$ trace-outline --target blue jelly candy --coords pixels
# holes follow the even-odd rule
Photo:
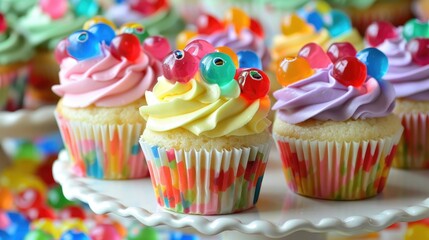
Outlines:
[[[335,37],[340,36],[340,35],[350,31],[352,29],[352,25],[350,20],[348,16],[343,12],[338,10],[331,10],[328,16],[325,20],[325,26],[328,30],[331,37]]]
[[[67,51],[69,55],[78,60],[83,60],[96,57],[101,55],[102,53],[100,44],[96,36],[92,33],[88,31],[84,30],[80,30],[75,32],[68,37],[69,44],[67,47]]]
[[[308,13],[308,15],[306,17],[306,21],[314,26],[315,30],[318,31],[323,28],[324,24],[323,18],[321,14],[319,12],[315,11]]]
[[[239,63],[239,68],[253,68],[262,69],[262,64],[261,60],[257,54],[254,51],[248,50],[237,51],[237,55]]]
[[[60,240],[90,240],[90,237],[86,234],[82,232],[75,230],[70,230],[68,231],[67,231],[61,235]]]
[[[8,233],[5,231],[0,229],[0,239],[5,240],[12,240]]]
[[[77,16],[88,17],[92,17],[98,14],[99,10],[99,6],[96,0],[72,0],[70,1],[73,7],[74,11]]]
[[[100,43],[103,42],[107,43],[105,44],[109,46],[112,40],[116,35],[115,31],[108,25],[104,23],[97,23],[89,28],[88,31],[94,34],[97,38]]]
[[[224,53],[219,52],[215,52],[206,55],[200,62],[200,71],[201,75],[206,82],[212,84],[217,84],[220,86],[226,85],[228,83],[233,80],[236,72],[235,66],[231,57]]]
[[[21,214],[16,212],[7,212],[6,214],[10,221],[10,224],[6,227],[5,231],[10,237],[10,239],[24,239],[25,235],[29,232],[30,228],[30,224],[28,220]]]
[[[386,73],[388,69],[388,60],[385,54],[376,48],[367,48],[357,53],[357,58],[366,65],[368,74],[378,80],[381,80],[382,78]]]

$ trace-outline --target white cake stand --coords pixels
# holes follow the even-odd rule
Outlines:
[[[393,169],[384,192],[375,198],[361,201],[328,201],[306,198],[295,194],[287,189],[281,169],[281,165],[277,151],[273,149],[263,183],[261,194],[257,206],[253,209],[236,214],[216,216],[204,216],[177,214],[162,210],[157,206],[151,184],[150,179],[119,181],[104,181],[79,177],[74,174],[66,152],[62,152],[53,167],[54,179],[62,185],[65,196],[70,199],[76,199],[88,203],[91,209],[97,214],[112,213],[124,217],[134,218],[147,226],[167,225],[173,228],[190,228],[200,233],[208,235],[223,233],[224,239],[251,239],[280,238],[288,235],[287,239],[325,239],[327,231],[332,231],[351,234],[379,231],[394,223],[402,221],[414,221],[429,217],[429,171],[407,171]],[[245,237],[241,234],[252,234]]]

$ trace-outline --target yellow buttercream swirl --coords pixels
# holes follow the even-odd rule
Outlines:
[[[216,137],[227,136],[242,136],[260,133],[267,129],[271,122],[266,118],[270,108],[270,101],[268,96],[250,102],[240,96],[240,90],[238,84],[233,84],[232,94],[228,97],[221,94],[221,90],[217,84],[209,84],[197,78],[191,80],[187,83],[172,83],[163,77],[160,77],[152,92],[149,91],[145,93],[147,105],[140,108],[140,113],[147,121],[146,128],[155,131],[167,131],[180,128],[185,129],[198,136]]]

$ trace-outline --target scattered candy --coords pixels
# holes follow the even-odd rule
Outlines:
[[[429,64],[429,38],[414,38],[416,39],[412,39],[407,45],[407,48],[411,55],[414,62],[419,65],[424,66],[428,64]]]
[[[9,234],[5,231],[1,229],[0,230],[0,239],[5,240],[12,240]]]
[[[9,226],[10,222],[10,220],[6,212],[2,210],[0,210],[0,229],[5,229]]]
[[[281,29],[283,34],[287,36],[292,35],[298,33],[309,33],[313,32],[313,27],[306,22],[305,20],[301,19],[298,15],[294,14],[289,14],[291,15],[286,16],[281,23]]]
[[[392,39],[397,37],[398,36],[396,30],[396,29],[391,23],[384,21],[379,21],[371,24],[367,29],[365,33],[365,39],[370,46],[376,47],[382,43],[387,39]]]
[[[16,212],[8,212],[6,213],[10,221],[10,222],[9,226],[5,229],[4,229],[6,233],[10,236],[10,239],[23,239],[30,229],[30,225],[28,220],[24,219],[26,218],[21,214]]]
[[[323,18],[321,14],[319,12],[315,11],[312,11],[314,12],[310,12],[306,17],[306,20],[309,24],[313,25],[314,29],[317,31],[321,30],[323,28],[324,24]]]
[[[414,224],[416,225],[408,226],[405,236],[404,240],[410,240],[427,239],[427,238],[429,235],[429,228],[426,226],[422,224]]]
[[[66,220],[67,219],[79,219],[83,220],[86,219],[86,214],[84,210],[81,207],[77,206],[68,206],[60,211],[58,214],[58,219]]]
[[[53,236],[41,230],[33,230],[26,235],[25,240],[50,240],[54,239]]]
[[[268,77],[262,70],[255,68],[248,68],[246,69],[241,69],[237,70],[235,77],[239,84],[241,91],[241,95],[247,99],[251,101],[258,99],[266,95],[269,91],[270,85],[270,81]]]
[[[367,48],[357,53],[356,57],[362,62],[366,65],[367,73],[371,76],[378,80],[381,80],[382,78],[386,73],[388,69],[388,60],[385,54],[379,50],[375,48]]]
[[[402,34],[404,38],[408,41],[412,39],[413,38],[425,38],[429,37],[429,29],[428,24],[427,22],[423,22],[417,19],[410,19],[403,27]]]
[[[78,231],[84,233],[89,233],[88,228],[82,220],[78,219],[72,219],[70,220],[66,220],[62,222],[61,227],[61,232],[66,232],[72,230]]]
[[[144,26],[138,23],[127,23],[123,25],[122,25],[119,31],[121,33],[129,33],[135,35],[140,41],[140,43],[143,43],[145,39],[149,37],[149,33],[148,32]]]
[[[99,23],[104,23],[108,25],[113,29],[116,29],[116,27],[114,23],[108,19],[104,17],[100,16],[96,16],[94,17],[93,17],[84,23],[83,28],[85,30],[87,30],[92,26]]]
[[[162,67],[165,78],[173,82],[185,83],[192,79],[195,75],[198,70],[198,59],[188,52],[184,50],[175,50],[167,56],[164,60]]]
[[[25,216],[30,220],[33,221],[39,219],[55,219],[56,217],[54,210],[44,205],[40,205],[29,209],[25,211],[24,212]]]
[[[12,192],[7,188],[2,186],[0,186],[0,210],[8,210],[12,209],[14,205],[14,201]],[[0,213],[1,215],[1,211]],[[0,227],[1,229],[1,225]]]
[[[352,25],[350,20],[348,16],[343,12],[338,10],[331,10],[329,14],[328,15],[328,21],[325,21],[325,26],[328,30],[331,37],[336,37],[340,35],[350,31],[352,29]]]
[[[226,46],[221,46],[216,48],[217,51],[220,52],[227,54],[232,60],[236,68],[240,67],[239,66],[239,62],[237,54],[230,48]]]
[[[365,64],[355,57],[345,57],[335,62],[332,74],[335,79],[339,82],[345,86],[349,86],[360,87],[365,81],[367,76],[367,72]]]
[[[106,45],[110,45],[110,44],[112,40],[116,35],[116,34],[113,28],[111,28],[108,24],[102,23],[98,23],[93,25],[87,30],[90,32],[94,34],[97,38],[100,43],[104,42]]]
[[[171,47],[169,42],[166,38],[159,36],[153,36],[146,38],[143,43],[143,49],[145,50],[152,55],[152,56],[160,61],[164,61],[163,60],[171,51]]]
[[[243,29],[249,28],[251,22],[250,18],[244,11],[239,8],[235,7],[232,7],[226,12],[225,21],[226,24],[234,26],[235,31],[238,35]]]
[[[226,54],[218,52],[208,54],[201,60],[200,65],[200,72],[203,79],[208,83],[213,84],[217,84],[220,86],[226,85],[228,83],[233,80],[236,72],[235,66],[231,58]]]
[[[114,226],[107,224],[98,224],[96,227],[91,230],[90,234],[90,238],[93,240],[121,240],[122,238],[121,236],[115,228]]]
[[[249,50],[241,50],[243,51],[238,51],[237,53],[239,64],[239,68],[253,68],[262,69],[262,62],[258,55],[253,51]]]
[[[178,49],[184,49],[190,40],[197,36],[197,33],[193,31],[189,30],[185,30],[178,34],[178,35],[176,39],[176,45]]]
[[[325,52],[318,44],[314,43],[308,43],[302,47],[298,53],[298,56],[305,58],[310,65],[312,69],[319,68],[325,68],[331,64],[331,60],[327,54]]]
[[[276,74],[277,80],[282,86],[286,86],[291,84],[295,82],[309,77],[314,74],[314,70],[311,67],[307,60],[299,56],[295,58],[285,58],[280,64],[277,70]]]
[[[67,0],[39,0],[39,5],[42,11],[47,14],[52,18],[50,19],[58,19],[64,16],[68,9],[68,4]]]
[[[124,58],[129,61],[133,61],[137,60],[140,56],[142,52],[140,42],[138,38],[132,34],[126,33],[124,33],[117,36],[112,40],[111,45],[111,52],[113,56],[120,60]]]
[[[216,51],[215,47],[208,42],[204,40],[200,39],[197,39],[192,41],[183,49],[188,52],[194,56],[199,60],[201,60],[204,56],[208,54]]]
[[[57,239],[60,237],[61,233],[60,229],[54,224],[53,220],[49,219],[41,219],[34,221],[31,225],[32,229],[40,230],[51,235],[56,239]]]
[[[203,34],[211,34],[224,28],[223,24],[215,17],[209,14],[202,14],[197,18],[196,23],[196,25],[198,33]]]
[[[60,240],[90,240],[89,236],[82,232],[81,232],[74,230],[70,230],[62,234]]]
[[[144,227],[144,228],[139,225],[135,224],[137,225],[133,225],[129,228],[128,233],[127,240],[139,240],[143,239],[148,240],[158,240],[158,235],[155,229],[150,227]]]
[[[68,40],[66,39],[62,39],[57,45],[55,49],[54,54],[56,60],[58,64],[61,64],[62,60],[69,56],[68,51],[67,53]]]
[[[134,1],[129,1],[130,6],[133,10],[137,11],[143,15],[145,16],[149,16],[168,6],[167,0],[132,0]]]
[[[0,33],[4,33],[7,29],[8,28],[8,24],[6,18],[4,14],[0,12]]]
[[[49,187],[51,187],[55,185],[56,184],[54,179],[53,176],[52,168],[54,161],[58,158],[55,156],[48,156],[37,168],[35,173],[39,176],[42,181]]]
[[[32,188],[28,188],[18,193],[15,198],[15,202],[16,208],[20,210],[21,211],[25,211],[30,209],[31,208],[36,208],[43,205],[45,200],[44,199],[41,193],[36,189]]]
[[[336,62],[339,59],[348,56],[356,56],[357,51],[356,50],[352,44],[348,42],[338,42],[330,45],[327,51],[327,55],[328,55],[332,62]]]
[[[258,36],[262,38],[264,38],[264,31],[262,26],[259,21],[258,21],[255,19],[251,18],[249,29]]]
[[[97,4],[96,0],[71,0],[71,2],[73,5],[74,6],[74,10],[77,16],[88,17],[92,17],[96,15],[98,13],[99,9],[98,2]]]
[[[81,30],[71,34],[68,38],[69,43],[67,47],[67,51],[69,55],[78,60],[84,60],[100,56],[102,53],[100,44],[96,36],[92,33],[85,30]]]
[[[59,185],[55,187],[50,189],[48,192],[47,201],[49,205],[55,209],[62,209],[68,206],[74,205],[75,203],[66,199],[63,193],[61,186],[59,186]]]

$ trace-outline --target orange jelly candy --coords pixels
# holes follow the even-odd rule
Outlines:
[[[177,49],[184,49],[189,42],[196,36],[197,36],[197,33],[193,31],[187,30],[183,30],[185,31],[180,32],[177,37],[176,42]]]
[[[225,18],[225,24],[228,25],[233,25],[235,28],[236,33],[239,34],[243,29],[251,27],[250,26],[251,20],[249,16],[242,10],[238,8],[234,7],[227,11]]]
[[[14,201],[12,192],[7,188],[5,187],[0,186],[0,210],[11,210],[14,206]]]
[[[231,57],[232,60],[236,68],[240,67],[239,66],[238,56],[236,54],[232,49],[226,46],[221,46],[216,48],[217,51],[220,52],[224,53]]]
[[[277,80],[282,86],[286,86],[296,82],[302,79],[309,77],[314,74],[314,70],[311,67],[307,60],[301,57],[290,58],[288,57],[283,60],[280,64],[276,72]]]
[[[111,21],[104,17],[100,16],[95,16],[84,23],[83,28],[85,30],[87,30],[92,26],[99,23],[104,23],[108,25],[114,29],[115,31],[116,27],[115,24]]]
[[[314,31],[313,27],[308,24],[305,20],[301,19],[298,15],[294,14],[289,14],[291,15],[286,16],[281,23],[281,29],[284,35],[291,35],[297,33],[310,33]]]

